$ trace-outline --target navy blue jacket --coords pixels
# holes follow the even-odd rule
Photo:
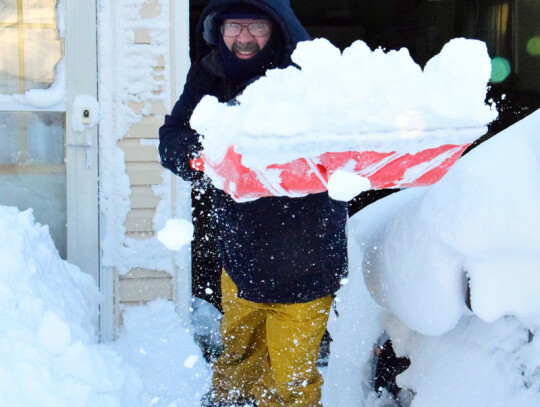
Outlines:
[[[346,202],[332,200],[327,193],[313,194],[302,198],[268,197],[245,203],[237,203],[223,191],[215,189],[214,193],[214,212],[212,216],[218,232],[217,241],[222,264],[239,289],[239,297],[256,302],[291,303],[307,302],[334,293],[340,286],[339,282],[347,272],[347,253],[345,227],[347,216]],[[218,53],[213,46],[217,28],[212,23],[212,17],[231,4],[243,2],[259,7],[272,17],[281,28],[285,46],[281,68],[291,64],[290,55],[299,41],[308,40],[309,36],[292,11],[289,0],[249,0],[243,1],[215,0],[210,2],[203,12],[197,28],[197,57],[189,71],[183,93],[160,129],[160,141],[159,150],[163,166],[185,179],[201,184],[201,174],[190,169],[189,162],[201,149],[197,133],[190,128],[189,120],[195,107],[204,95],[214,95],[222,102],[228,102],[243,87],[228,80],[223,71],[223,66]]]

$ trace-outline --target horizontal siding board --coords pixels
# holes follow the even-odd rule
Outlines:
[[[163,270],[152,270],[141,268],[133,268],[129,272],[125,274],[120,276],[120,279],[132,279],[153,278],[170,278],[171,276],[169,273]]]
[[[133,111],[134,113],[139,114],[143,114],[151,116],[152,115],[163,115],[168,113],[168,109],[165,106],[162,101],[158,101],[154,102],[129,102],[128,105]],[[148,103],[150,106],[150,112],[146,111]]]
[[[124,223],[127,232],[149,232],[153,231],[153,225],[152,223],[155,212],[153,209],[132,209],[128,214]]]
[[[159,71],[163,71],[165,68],[165,59],[163,55],[160,55],[160,56],[156,58],[156,63],[154,66],[154,71],[158,72]]]
[[[131,189],[131,193],[130,197],[132,209],[156,209],[160,201],[159,197],[155,196],[151,186],[133,186]]]
[[[136,29],[138,30],[134,30],[134,43],[137,44],[150,44],[151,42],[151,38],[147,31],[144,29]]]
[[[152,108],[150,114],[153,115],[164,115],[169,113],[169,109],[165,106],[163,102],[159,101],[159,102],[152,103]]]
[[[119,283],[119,293],[121,302],[140,301],[151,301],[159,298],[171,300],[173,298],[172,294],[173,290],[172,278],[168,277],[168,278],[133,279],[121,279]]]
[[[126,137],[129,138],[136,138],[159,139],[159,129],[164,122],[164,118],[160,116],[143,116],[142,120],[136,123],[131,126]]]
[[[139,161],[159,162],[159,154],[156,146],[152,145],[142,145],[140,140],[134,139],[124,139],[118,143],[118,146],[121,147],[125,154],[125,160],[129,162]]]
[[[162,183],[162,176],[163,168],[159,162],[126,162],[126,172],[130,179],[131,186],[138,185],[158,185]]]
[[[157,0],[147,0],[146,2],[142,4],[140,11],[140,17],[144,19],[151,19],[155,18],[159,16],[161,12],[161,9]]]

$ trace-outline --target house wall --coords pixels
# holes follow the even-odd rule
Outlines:
[[[149,143],[150,140],[158,141],[158,131],[163,121],[163,115],[167,114],[169,110],[162,101],[144,100],[137,102],[132,102],[128,105],[134,113],[141,116],[141,120],[131,126],[128,132],[118,145],[125,153],[126,172],[130,181],[131,193],[130,197],[131,209],[127,215],[124,224],[126,232],[126,237],[143,241],[153,238],[156,233],[153,226],[153,220],[158,206],[161,200],[154,192],[153,188],[162,184],[162,175],[163,169],[159,161],[159,156],[156,143]],[[146,268],[134,267],[125,274],[115,273],[115,315],[118,326],[121,322],[121,311],[125,306],[136,305],[160,298],[175,301],[175,295],[173,274],[166,270],[154,270]],[[160,15],[163,11],[157,0],[152,0],[141,5],[140,14],[141,19],[150,20]],[[152,46],[152,40],[151,33],[144,29],[134,29],[133,44]],[[156,59],[152,74],[156,81],[165,81],[164,73],[166,69],[166,61],[164,55],[160,55]],[[164,92],[164,84],[153,91],[154,94],[159,95]],[[151,106],[150,110],[145,109],[148,102]]]
[[[101,12],[98,21],[100,53],[100,105],[103,112],[100,133],[101,194],[100,199],[101,214],[102,280],[110,280],[111,290],[105,295],[111,303],[113,326],[109,330],[114,333],[122,324],[121,314],[126,307],[148,302],[159,298],[174,301],[180,314],[187,322],[191,296],[190,285],[190,247],[172,253],[156,239],[156,235],[168,219],[176,217],[190,219],[190,188],[161,166],[158,153],[158,130],[176,98],[177,76],[173,67],[176,45],[188,44],[188,34],[179,35],[174,22],[178,15],[187,17],[187,0],[102,0],[100,6]],[[176,64],[182,67],[178,75],[185,78],[185,59]],[[115,62],[110,59],[111,54],[115,55]],[[108,340],[112,335],[105,335]]]

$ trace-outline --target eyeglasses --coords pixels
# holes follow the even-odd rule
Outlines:
[[[241,33],[243,28],[247,27],[249,33],[253,36],[257,37],[261,36],[265,36],[269,34],[271,29],[271,25],[267,23],[261,22],[255,22],[250,24],[230,23],[226,23],[221,26],[221,32],[223,36],[228,37],[232,37],[237,36]]]

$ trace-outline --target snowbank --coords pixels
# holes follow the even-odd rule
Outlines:
[[[491,323],[487,323],[474,316],[463,317],[454,329],[441,336],[425,336],[411,330],[394,317],[389,315],[383,321],[385,328],[392,338],[396,353],[410,357],[411,366],[397,378],[398,386],[411,389],[415,392],[413,407],[524,407],[540,405],[540,339],[532,334],[520,321],[513,317],[503,317]]]
[[[98,344],[96,332],[100,295],[91,277],[60,258],[48,232],[48,227],[35,224],[31,210],[20,212],[14,207],[0,207],[0,406],[120,406],[133,405],[141,388],[140,380],[115,352],[105,346]]]
[[[368,286],[376,299],[411,328],[428,335],[438,335],[453,329],[465,312],[466,282],[470,279],[471,301],[473,312],[488,323],[506,315],[514,315],[533,330],[540,326],[540,305],[537,289],[540,285],[540,169],[540,138],[538,134],[540,112],[536,112],[483,144],[461,159],[443,180],[429,188],[403,191],[398,197],[390,197],[383,205],[392,205],[395,200],[401,200],[400,206],[385,207],[385,218],[381,225],[374,225],[369,220],[370,207],[353,222],[356,229],[356,238],[367,246],[364,271]]]
[[[352,218],[349,224],[350,277],[347,284],[338,293],[340,316],[332,318],[329,328],[334,340],[323,392],[327,405],[364,405],[372,407],[398,405],[384,394],[370,393],[371,365],[371,350],[384,330],[391,337],[397,355],[410,357],[411,366],[397,378],[398,385],[414,391],[414,407],[450,407],[507,406],[518,407],[540,405],[540,301],[537,293],[540,282],[540,145],[539,140],[540,110],[478,147],[461,159],[439,183],[427,188],[405,190],[370,205]],[[465,305],[467,279],[470,279],[471,312]]]
[[[242,163],[249,168],[263,169],[268,165],[288,162],[301,157],[316,157],[326,152],[349,151],[389,151],[416,152],[426,148],[447,144],[466,144],[485,133],[485,125],[496,117],[496,111],[485,104],[486,86],[490,77],[491,67],[485,44],[477,40],[455,39],[446,44],[441,53],[430,60],[423,70],[411,59],[407,49],[385,53],[381,48],[373,51],[362,41],[355,42],[342,53],[326,39],[299,43],[293,54],[292,59],[302,70],[293,67],[271,70],[262,78],[251,85],[239,96],[237,105],[220,104],[215,97],[206,96],[196,108],[191,119],[191,126],[204,136],[202,142],[206,158],[217,163],[222,160],[229,146],[234,145],[236,153],[242,154]]]
[[[124,328],[115,344],[98,344],[96,332],[100,294],[92,278],[59,257],[46,226],[35,224],[31,209],[20,213],[16,208],[0,206],[0,405],[12,407],[84,406],[93,407],[131,407],[151,405],[161,407],[198,407],[201,395],[209,386],[209,373],[199,348],[195,345],[192,333],[186,330],[170,301],[157,301],[147,305],[126,310],[124,314]]]

